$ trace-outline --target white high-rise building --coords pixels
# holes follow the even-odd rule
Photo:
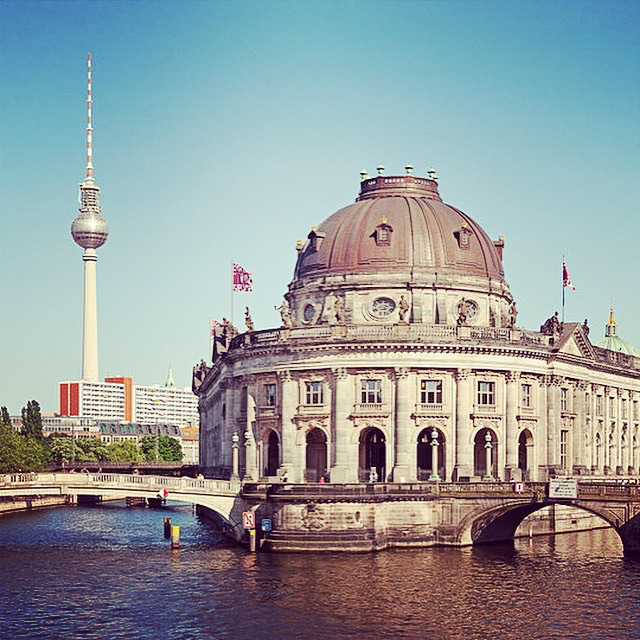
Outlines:
[[[147,424],[167,424],[181,426],[199,426],[198,399],[190,387],[179,388],[175,385],[170,367],[168,377],[164,387],[158,384],[149,386],[135,385],[130,377],[107,377],[104,382],[82,381],[67,381],[59,383],[60,404],[59,415],[89,417],[101,420],[114,420]]]

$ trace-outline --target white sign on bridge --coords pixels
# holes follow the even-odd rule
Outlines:
[[[554,478],[549,480],[549,493],[548,497],[551,499],[577,499],[577,480],[574,478]]]

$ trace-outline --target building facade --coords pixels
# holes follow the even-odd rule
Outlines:
[[[190,388],[177,388],[173,382],[173,377],[170,370],[167,382],[164,386],[158,384],[149,386],[135,385],[130,377],[108,377],[104,382],[80,381],[67,381],[59,383],[59,415],[64,416],[79,416],[106,421],[120,421],[132,423],[157,424],[168,424],[180,426],[198,425],[199,418],[197,397]]]
[[[502,270],[503,238],[493,241],[471,217],[441,201],[436,174],[416,178],[408,166],[406,176],[363,176],[359,198],[312,229],[305,243],[298,243],[295,273],[281,307],[282,327],[237,335],[231,327],[217,344],[211,369],[202,363],[194,369],[194,387],[200,398],[200,462],[206,474],[231,474],[234,446],[238,447],[241,475],[251,481],[286,478],[288,482],[459,481],[467,479],[544,480],[553,475],[632,475],[640,473],[640,356],[591,344],[587,325],[559,322],[556,312],[535,332],[517,326],[517,309]]]

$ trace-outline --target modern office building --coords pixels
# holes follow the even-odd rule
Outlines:
[[[79,416],[106,421],[114,420],[132,423],[155,424],[169,424],[179,426],[198,425],[199,416],[197,406],[198,399],[190,388],[179,388],[175,386],[170,368],[166,384],[162,386],[158,384],[150,386],[134,385],[131,377],[107,377],[104,382],[78,381],[67,381],[59,383],[60,400],[58,413],[62,416]]]

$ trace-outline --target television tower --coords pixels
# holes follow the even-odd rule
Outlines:
[[[82,380],[98,381],[98,342],[97,319],[97,287],[96,283],[97,249],[105,243],[108,237],[108,226],[106,220],[100,215],[99,196],[100,188],[94,184],[92,154],[92,101],[91,78],[91,55],[89,52],[87,60],[88,75],[87,90],[87,154],[86,177],[79,187],[80,212],[71,225],[71,234],[75,242],[83,248],[84,276],[83,341]]]

